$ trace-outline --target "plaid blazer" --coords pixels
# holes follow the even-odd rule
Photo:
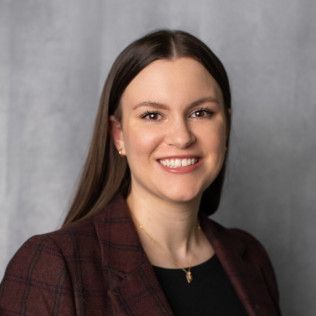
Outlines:
[[[55,232],[34,236],[24,243],[9,263],[0,287],[0,315],[113,315],[174,315],[157,280],[153,269],[141,245],[134,225],[131,219],[126,202],[122,197],[116,197],[107,208],[88,219],[70,225]],[[200,225],[212,245],[240,300],[249,315],[275,316],[281,314],[278,303],[278,290],[272,266],[266,252],[259,242],[246,232],[236,229],[228,229],[209,219],[204,215],[200,215]]]

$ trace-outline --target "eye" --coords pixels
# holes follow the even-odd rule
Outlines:
[[[147,111],[140,116],[141,118],[146,120],[157,121],[162,119],[162,117],[161,113],[153,111]]]
[[[199,109],[198,109],[194,111],[191,115],[191,117],[196,118],[205,118],[210,117],[214,114],[211,110],[203,108]]]

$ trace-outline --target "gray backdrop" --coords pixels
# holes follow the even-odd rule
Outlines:
[[[132,40],[154,29],[164,27],[184,29],[193,33],[209,44],[226,65],[232,83],[234,114],[231,155],[226,186],[221,208],[215,218],[225,225],[243,228],[255,235],[265,246],[271,257],[277,275],[281,296],[281,304],[284,315],[316,315],[316,269],[315,194],[316,176],[315,113],[316,85],[316,2],[297,0],[237,0],[190,1],[106,0],[32,0],[0,0],[0,64],[0,173],[1,220],[0,225],[0,278],[9,259],[25,239],[35,234],[57,229],[64,218],[87,149],[101,88],[108,70],[116,55]]]

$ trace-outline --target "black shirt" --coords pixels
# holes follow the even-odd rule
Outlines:
[[[153,266],[154,270],[164,292],[175,315],[186,316],[202,316],[206,315],[227,316],[245,316],[247,314],[243,306],[240,302],[231,284],[216,255],[214,255],[207,261],[198,265],[191,267],[191,270],[193,279],[191,283],[187,283],[185,276],[185,272],[181,269],[170,269]]]

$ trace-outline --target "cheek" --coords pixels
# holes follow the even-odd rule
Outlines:
[[[226,142],[227,136],[226,127],[224,123],[223,125],[219,126],[217,132],[216,142],[219,148],[224,149],[226,148]]]
[[[225,152],[226,142],[226,127],[224,123],[218,123],[220,124],[215,124],[211,126],[206,130],[202,131],[200,131],[200,135],[204,148],[213,153],[220,154]],[[209,135],[207,136],[204,135]]]
[[[138,159],[143,159],[145,155],[152,153],[160,143],[161,137],[157,131],[153,128],[148,128],[148,129],[133,127],[129,127],[126,131],[124,139],[125,147],[128,160],[129,159],[137,158]]]

